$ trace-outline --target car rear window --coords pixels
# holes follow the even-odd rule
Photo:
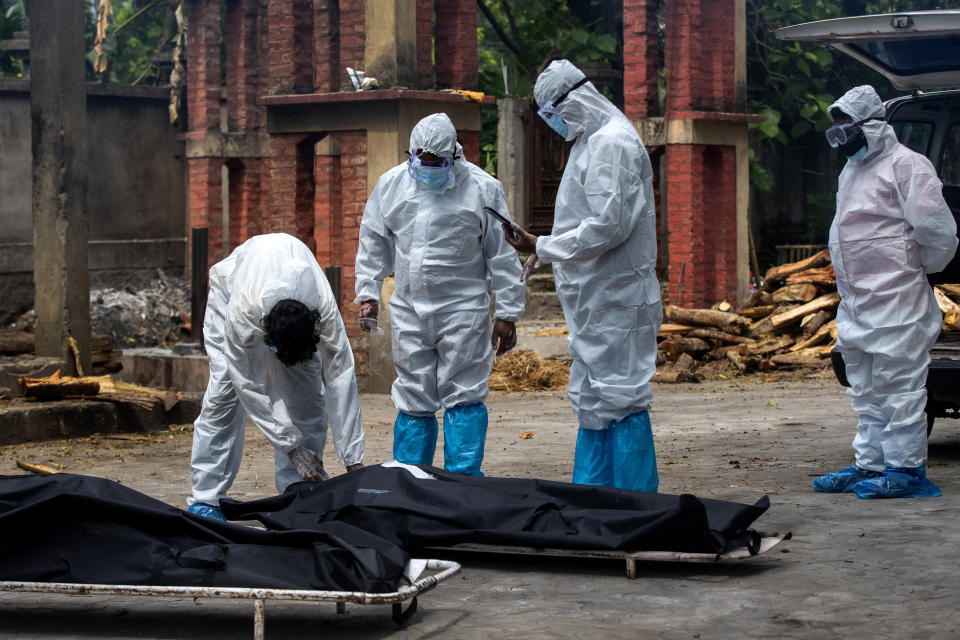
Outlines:
[[[952,125],[944,141],[943,148],[940,160],[940,178],[944,185],[949,186],[960,186],[960,125]]]
[[[928,155],[929,147],[933,132],[933,124],[926,122],[918,122],[901,121],[891,123],[899,141],[904,145],[920,154]]]

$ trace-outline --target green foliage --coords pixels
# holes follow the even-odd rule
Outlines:
[[[26,30],[27,21],[27,7],[26,0],[0,0],[0,40],[12,39],[14,31]],[[6,51],[0,51],[0,77],[9,76],[17,77],[22,76],[23,67],[22,62]]]
[[[532,96],[532,88],[540,65],[548,56],[557,55],[576,61],[608,61],[616,68],[620,66],[618,32],[609,30],[609,2],[593,0],[575,2],[555,0],[483,0],[509,42],[504,41],[481,10],[479,20],[478,38],[480,53],[480,87],[484,92],[496,95]],[[501,61],[507,70],[507,86],[505,88]]]
[[[150,79],[155,79],[156,67],[150,57],[173,39],[174,35],[170,20],[175,4],[174,0],[113,0],[114,18],[108,30],[104,48],[108,62],[107,71],[102,74],[94,73],[92,69],[97,56],[94,50],[96,2],[92,2],[94,19],[88,19],[86,32],[88,76],[91,80],[127,84],[137,84]],[[160,83],[166,83],[167,78],[159,78]]]

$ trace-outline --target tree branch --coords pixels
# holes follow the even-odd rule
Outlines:
[[[484,0],[477,0],[477,4],[505,46],[519,56],[523,51],[523,46],[522,42],[518,43],[513,42],[508,36],[491,11]]]

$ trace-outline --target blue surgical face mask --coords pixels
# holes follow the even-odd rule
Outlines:
[[[424,165],[421,159],[416,156],[412,156],[408,162],[408,174],[415,180],[422,183],[429,190],[433,192],[440,192],[449,181],[453,162],[452,158],[443,158],[442,165],[436,166]]]
[[[857,152],[848,157],[849,162],[858,163],[863,160],[867,152],[867,145],[863,145]]]
[[[565,140],[568,138],[569,130],[567,123],[557,114],[556,114],[547,121],[548,126],[561,136]]]
[[[559,114],[558,107],[561,102],[565,100],[570,93],[587,82],[586,77],[575,84],[569,89],[554,100],[546,102],[543,106],[538,109],[538,115],[557,133],[567,141],[569,132],[569,127]]]

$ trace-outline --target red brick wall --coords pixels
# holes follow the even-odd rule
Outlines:
[[[259,91],[260,69],[258,46],[259,7],[258,0],[228,0],[225,13],[226,84],[228,119],[228,130],[233,131],[249,131],[259,129],[261,123],[260,110],[255,103]]]
[[[704,100],[702,106],[713,110],[724,111],[735,111],[736,94],[734,78],[735,54],[734,46],[735,42],[734,19],[735,11],[734,0],[711,0],[702,4],[701,35],[702,41],[710,43],[708,55],[701,56]]]
[[[736,304],[737,277],[736,262],[736,172],[735,147],[726,146],[685,145],[667,145],[668,192],[669,266],[670,298],[674,297],[679,286],[678,305],[690,307],[707,307],[723,299]]]
[[[433,87],[433,64],[432,59],[433,37],[433,29],[432,20],[433,10],[431,0],[416,0],[416,45],[417,67],[417,89],[428,89]]]
[[[340,24],[339,28],[340,50],[339,54],[340,64],[340,83],[344,85],[348,84],[344,70],[347,66],[359,70],[365,70],[364,60],[365,56],[365,0],[340,0],[339,4]]]
[[[274,94],[311,92],[314,86],[314,45],[313,28],[314,8],[311,0],[268,0],[268,16],[267,55],[269,72],[267,86],[269,92]]]
[[[316,247],[316,256],[321,266],[340,266],[342,262],[342,213],[341,208],[342,194],[341,189],[340,156],[316,156],[315,177],[316,187],[314,235]]]
[[[437,88],[449,88],[475,90],[478,85],[477,7],[476,2],[472,0],[443,0],[435,3],[436,20],[435,33],[435,48]]]
[[[666,112],[694,110],[695,97],[701,86],[697,62],[700,58],[700,12],[701,0],[673,0],[666,2],[665,11],[666,32],[665,37],[666,95]]]
[[[657,10],[660,0],[623,0],[624,60],[624,85],[625,113],[631,120],[659,115],[658,82],[658,74],[661,64],[657,28]]]
[[[297,145],[303,137],[301,134],[286,134],[282,135],[271,135],[269,166],[270,179],[269,194],[269,222],[264,228],[264,232],[273,232],[296,233],[296,181]]]

